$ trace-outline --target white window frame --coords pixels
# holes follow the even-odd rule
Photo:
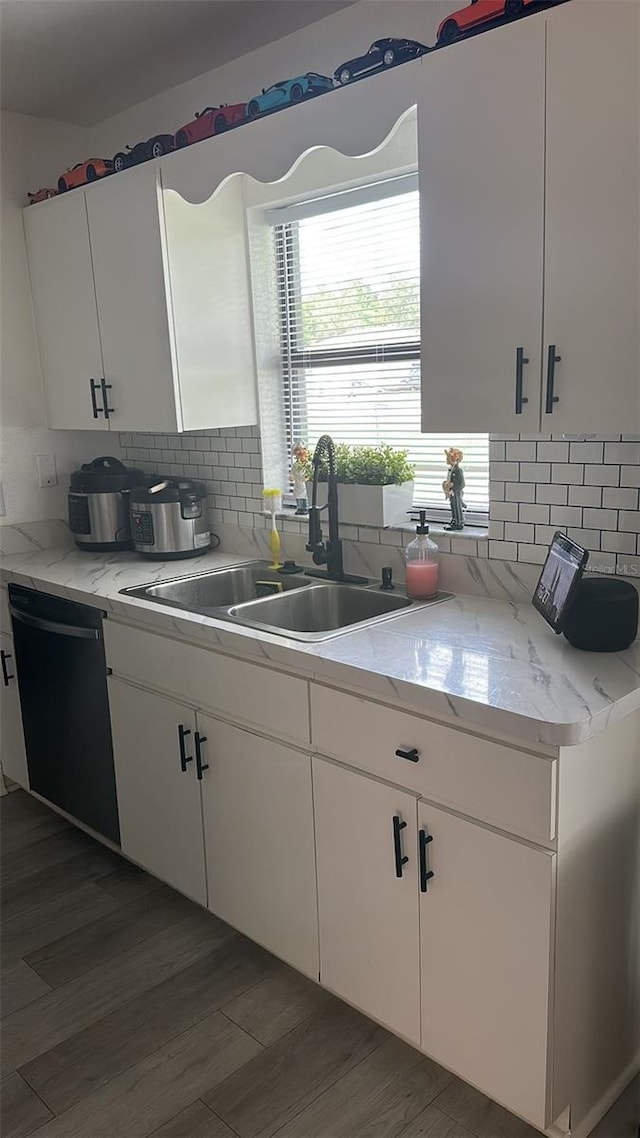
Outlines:
[[[306,218],[392,197],[418,189],[418,173],[413,172],[388,177],[349,189],[339,189],[317,196],[265,211],[265,220],[273,229],[276,266],[283,266],[283,270],[277,269],[277,290],[280,337],[286,451],[290,455],[295,441],[292,418],[294,373],[313,366],[344,365],[421,360],[421,340],[355,346],[351,348],[303,349],[295,346],[295,334],[301,327],[299,261],[295,223]],[[466,510],[464,519],[468,525],[488,526],[489,501],[485,510]],[[428,520],[447,523],[451,516],[449,506],[444,501],[441,508],[431,504],[426,509]],[[293,492],[284,493],[285,503],[294,505]],[[447,472],[443,454],[443,480]]]

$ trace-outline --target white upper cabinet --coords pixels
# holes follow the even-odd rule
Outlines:
[[[85,193],[78,191],[24,210],[24,219],[39,351],[49,426],[53,428],[104,429],[103,415],[94,414],[94,398],[101,407],[100,379],[104,376],[89,237]],[[96,385],[92,399],[91,379]]]
[[[158,167],[149,163],[25,211],[30,274],[49,421],[51,427],[178,431],[210,427],[254,424],[257,420],[252,324],[241,183],[198,207],[179,200],[165,202]]]
[[[601,5],[577,0],[556,9],[497,29],[429,56],[421,89],[418,119],[422,220],[423,300],[423,429],[431,431],[619,432],[640,430],[640,233],[638,37],[639,4],[616,0]]]
[[[423,430],[431,432],[458,430],[477,432],[538,431],[542,306],[544,175],[544,21],[529,19],[453,45],[431,56],[424,71],[418,117],[418,140],[421,202]],[[516,368],[522,369],[521,413],[516,413]]]
[[[640,4],[626,0],[607,0],[607,4],[576,0],[554,12],[547,25],[547,72],[545,270],[543,431],[577,431],[634,432],[640,431],[640,106]],[[548,358],[553,345],[558,356],[549,397],[559,401],[547,404]]]
[[[163,223],[156,168],[148,166],[106,179],[86,194],[97,303],[102,341],[105,380],[109,384],[110,424],[115,429],[145,430],[150,426],[158,430],[175,431],[180,429],[179,391],[169,289],[161,237]]]

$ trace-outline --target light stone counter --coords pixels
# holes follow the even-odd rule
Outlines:
[[[463,594],[431,607],[420,607],[364,629],[347,632],[321,643],[307,644],[120,594],[121,589],[237,563],[247,559],[215,552],[191,561],[146,562],[133,554],[88,554],[66,548],[5,555],[0,563],[0,578],[103,608],[108,614],[247,657],[270,661],[283,668],[429,715],[485,732],[509,736],[530,747],[538,743],[553,747],[580,743],[640,707],[640,640],[622,654],[591,654],[572,649],[563,637],[557,637],[531,606]]]

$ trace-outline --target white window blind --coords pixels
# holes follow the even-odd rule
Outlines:
[[[328,433],[338,442],[373,444],[381,442],[409,450],[410,459],[416,466],[415,503],[449,515],[441,485],[446,475],[445,446],[458,446],[464,451],[465,497],[471,519],[488,511],[488,435],[432,435],[420,433],[420,347],[419,204],[414,175],[274,211],[284,390],[288,451],[298,439],[312,446],[321,434]]]

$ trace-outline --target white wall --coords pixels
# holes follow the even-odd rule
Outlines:
[[[45,185],[55,185],[62,170],[88,155],[89,140],[86,128],[4,112],[1,121],[2,157],[0,175],[2,261],[1,268],[0,441],[0,474],[5,498],[6,516],[0,519],[0,526],[66,517],[66,495],[69,473],[79,462],[103,453],[121,454],[116,436],[100,432],[51,431],[47,429],[30,295],[22,217],[28,190],[34,191]],[[55,454],[60,484],[52,488],[39,488],[36,479],[35,458],[36,454]]]
[[[205,106],[248,101],[256,93],[275,82],[308,71],[317,71],[331,76],[340,63],[366,51],[372,40],[386,36],[409,37],[429,45],[433,43],[439,20],[456,6],[453,0],[363,0],[354,5],[135,106],[90,129],[92,151],[111,158],[116,151],[158,132],[174,132]]]

